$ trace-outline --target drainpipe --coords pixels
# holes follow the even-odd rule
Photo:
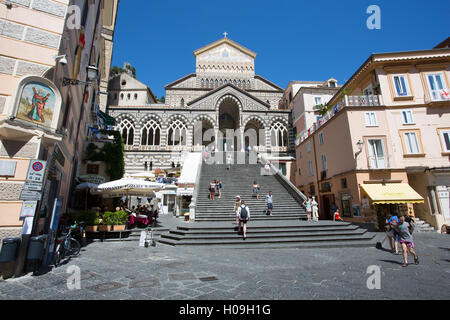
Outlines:
[[[318,196],[319,203],[320,202],[321,196],[320,192],[319,175],[317,161],[316,147],[315,142],[315,138],[313,133],[312,138],[313,145],[314,151],[314,159],[316,170],[316,180],[318,188],[317,190]],[[320,208],[319,215],[320,217],[320,212],[322,209],[323,211],[322,206],[321,204],[319,207]]]

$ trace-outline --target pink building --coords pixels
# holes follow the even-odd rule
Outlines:
[[[329,110],[322,122],[314,125],[301,136],[296,145],[297,169],[294,181],[301,191],[319,198],[321,217],[326,220],[331,218],[333,203],[337,206],[346,220],[382,223],[383,217],[390,213],[411,212],[437,229],[450,224],[449,194],[450,186],[450,101],[449,94],[450,48],[437,48],[432,50],[375,54],[370,57],[328,103]]]

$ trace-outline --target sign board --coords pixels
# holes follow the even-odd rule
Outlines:
[[[30,163],[26,179],[27,182],[42,183],[44,179],[46,168],[47,163],[46,161],[36,160],[31,160]]]
[[[28,217],[34,217],[37,206],[37,201],[27,201],[23,202],[20,218],[22,220]]]
[[[36,191],[32,191],[22,190],[20,197],[20,200],[25,201],[37,201],[41,200],[42,195],[40,192]]]
[[[42,183],[26,182],[23,188],[23,190],[30,191],[36,191],[41,192],[42,190]]]
[[[84,176],[79,176],[79,180],[80,179],[84,181],[99,185],[104,183],[106,182],[106,178],[102,176],[98,175],[82,175]]]

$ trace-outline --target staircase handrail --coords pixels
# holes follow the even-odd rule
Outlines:
[[[285,177],[281,171],[273,165],[270,161],[266,159],[264,155],[261,155],[261,162],[264,166],[268,164],[275,174],[276,177],[284,187],[288,188],[287,189],[301,205],[303,202],[308,199],[307,198],[303,193],[299,191],[291,181]]]

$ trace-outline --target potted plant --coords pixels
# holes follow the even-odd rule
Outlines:
[[[98,212],[88,212],[86,216],[86,225],[85,230],[88,232],[96,232],[98,229],[99,224],[100,226],[100,217]]]
[[[113,217],[114,213],[112,212],[105,212],[102,219],[101,223],[98,227],[98,231],[107,232],[111,231],[112,229],[113,222],[114,218]]]
[[[124,211],[118,211],[114,213],[113,218],[113,230],[116,231],[124,231],[126,228],[126,223],[128,220],[128,213]]]

